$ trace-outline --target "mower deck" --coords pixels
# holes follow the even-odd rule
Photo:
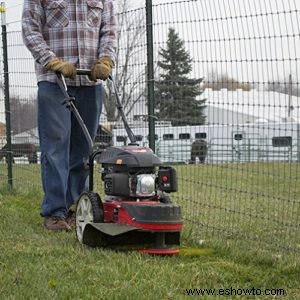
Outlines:
[[[133,201],[106,201],[102,203],[103,214],[103,218],[102,222],[94,222],[90,219],[87,223],[79,214],[76,219],[77,228],[82,228],[82,234],[81,239],[84,244],[94,247],[99,247],[122,246],[126,245],[131,246],[142,246],[138,249],[144,253],[159,255],[169,255],[178,254],[180,251],[172,246],[180,244],[180,232],[182,228],[181,212],[179,206],[168,203],[160,203],[156,201],[143,201],[139,202]]]
[[[176,248],[162,248],[164,249],[156,248],[147,248],[149,249],[144,249],[140,250],[141,253],[153,255],[174,255],[179,254],[180,250]]]

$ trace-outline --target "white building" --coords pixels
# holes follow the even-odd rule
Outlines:
[[[208,100],[206,102],[207,108],[206,112],[208,124],[240,124],[251,123],[259,121],[272,122],[292,121],[299,122],[300,120],[300,111],[299,106],[300,98],[276,92],[264,91],[253,89],[249,91],[238,90],[234,91],[228,91],[226,88],[219,91],[214,91],[211,89],[205,89],[204,93],[200,97]]]
[[[207,99],[206,106],[207,124],[202,126],[185,126],[173,127],[169,125],[161,126],[156,125],[156,153],[164,162],[188,162],[190,158],[191,145],[195,139],[206,139],[208,146],[207,161],[211,163],[219,162],[255,161],[259,160],[300,161],[300,145],[298,141],[300,137],[299,98],[294,96],[273,92],[255,90],[247,91],[238,90],[234,91],[223,90],[217,91],[206,89],[200,99]],[[132,124],[132,130],[138,138],[138,144],[148,146],[148,125],[144,122],[144,126]],[[114,132],[114,145],[121,145],[129,142],[124,128],[116,128]]]

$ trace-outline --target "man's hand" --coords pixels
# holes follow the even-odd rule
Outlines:
[[[68,62],[67,62],[56,58],[52,60],[46,65],[46,69],[49,70],[51,70],[55,72],[60,72],[65,77],[69,78],[74,79],[76,75],[76,69],[74,65]]]
[[[113,61],[108,57],[103,57],[97,61],[93,66],[91,70],[91,75],[90,77],[92,81],[97,81],[97,79],[106,80],[109,76],[112,70],[113,65]]]

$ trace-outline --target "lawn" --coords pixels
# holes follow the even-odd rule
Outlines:
[[[46,231],[41,225],[42,220],[39,216],[39,210],[42,193],[40,188],[38,167],[30,172],[25,168],[16,170],[16,191],[8,192],[4,187],[0,191],[0,291],[1,299],[175,299],[202,298],[206,299],[245,298],[270,299],[265,293],[272,294],[274,298],[300,299],[300,258],[297,249],[300,243],[296,232],[298,224],[297,197],[299,188],[295,181],[298,169],[289,169],[288,184],[282,184],[282,175],[275,175],[267,180],[265,174],[271,174],[270,165],[220,166],[201,166],[177,166],[179,177],[179,192],[174,195],[174,201],[181,203],[186,222],[182,237],[181,253],[177,256],[167,257],[153,257],[129,250],[115,251],[107,249],[92,249],[81,245],[77,242],[74,231],[69,233],[64,232],[58,233]],[[279,244],[280,239],[274,234],[279,235],[285,233],[283,245]],[[285,201],[287,190],[289,194],[289,201]],[[269,241],[273,241],[273,245],[265,246]],[[286,166],[279,170],[283,175]],[[291,243],[293,251],[289,252]],[[263,185],[268,187],[267,192]]]

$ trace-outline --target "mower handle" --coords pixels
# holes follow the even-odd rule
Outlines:
[[[90,76],[91,74],[91,70],[89,69],[76,69],[76,74],[79,75],[86,75]]]
[[[64,105],[73,113],[77,120],[80,126],[81,127],[88,144],[89,150],[89,155],[91,155],[93,151],[93,141],[86,126],[79,113],[74,103],[75,99],[76,98],[72,97],[68,94],[67,87],[65,80],[65,77],[60,73],[56,73],[57,78],[57,82],[65,98],[62,104]]]
[[[117,88],[113,79],[112,75],[109,75],[108,79],[109,79],[113,86],[115,93],[117,104],[117,108],[121,116],[126,131],[130,141],[130,144],[134,145],[138,145],[136,143],[136,138],[128,124],[126,117],[124,113],[120,98],[118,92]],[[86,75],[90,76],[91,74],[91,70],[87,69],[77,69],[76,71],[77,75]]]
[[[76,75],[80,75],[78,76],[85,75],[90,76],[91,74],[91,70],[89,69],[76,69]],[[108,79],[112,81],[113,81],[113,79],[111,75],[109,75]]]
[[[115,93],[118,111],[121,116],[126,131],[130,141],[130,145],[138,145],[136,142],[136,138],[128,124],[127,119],[124,113],[123,107],[118,92],[117,88],[111,74],[108,77],[108,78],[112,84]],[[67,93],[67,87],[64,80],[64,76],[60,73],[57,74],[58,79],[58,83],[63,91],[67,99],[69,97]],[[76,74],[82,76],[80,75],[85,75],[90,76],[91,74],[91,70],[89,69],[76,69]],[[83,127],[82,121],[80,121],[80,117],[78,113],[76,111],[76,107],[75,110],[72,106],[72,110]],[[90,150],[92,145],[91,143],[91,139],[87,134],[86,130],[84,130],[88,140],[89,140]]]

